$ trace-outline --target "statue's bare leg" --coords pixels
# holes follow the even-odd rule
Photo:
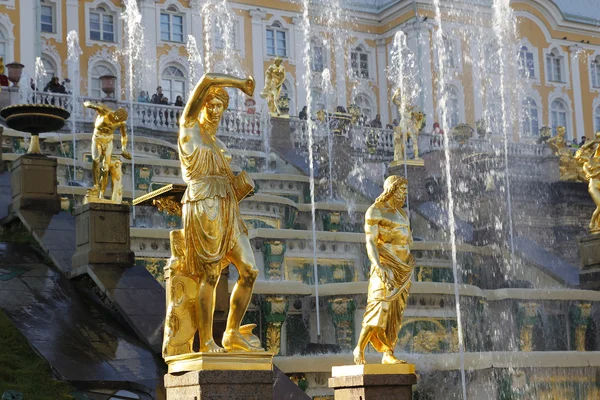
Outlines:
[[[101,173],[102,175],[99,198],[104,198],[104,194],[108,184],[108,178],[110,169],[110,165],[112,161],[113,144],[112,140],[105,145],[104,153],[104,157],[102,161],[102,166]]]
[[[213,321],[216,292],[216,288],[220,275],[214,273],[212,277],[208,277],[201,281],[199,289],[199,293],[197,306],[198,312],[198,328],[200,339],[200,351],[213,353],[216,352],[224,352],[225,350],[216,344],[213,337]]]
[[[376,327],[372,326],[364,325],[360,333],[357,345],[353,352],[354,360],[355,364],[360,365],[366,364],[364,356],[364,352],[368,343],[369,343],[371,337],[375,332]]]
[[[239,273],[239,277],[233,289],[230,299],[230,309],[227,321],[226,331],[223,336],[223,345],[227,351],[261,351],[262,349],[251,345],[244,339],[240,332],[240,324],[251,299],[254,284],[258,271],[256,267],[254,256],[250,242],[246,234],[241,234],[238,238],[235,246],[227,256],[237,269]]]
[[[100,187],[100,183],[101,175],[100,169],[101,157],[102,151],[98,142],[93,137],[94,144],[91,149],[92,151],[92,170],[94,185],[94,189],[99,191]]]
[[[393,350],[389,350],[384,352],[382,359],[382,364],[406,364],[406,361],[396,358],[393,353]]]

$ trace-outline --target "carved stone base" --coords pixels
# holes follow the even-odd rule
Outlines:
[[[380,364],[369,364],[365,365],[359,365],[332,367],[332,378],[329,379],[329,387],[334,389],[335,400],[354,400],[358,399],[367,400],[412,400],[412,385],[416,384],[415,366],[411,364],[384,365]]]
[[[241,352],[237,353],[192,353],[166,357],[165,360],[168,366],[168,372],[171,374],[188,371],[228,370],[233,371],[272,371],[272,366],[273,354],[268,352]]]
[[[580,286],[582,289],[595,290],[600,290],[600,234],[593,235],[589,235],[579,238],[578,241],[581,263],[581,269],[579,274]]]
[[[272,116],[271,119],[272,128],[271,133],[271,146],[274,148],[293,148],[293,144],[291,135],[291,131],[290,122],[289,118],[277,117]]]
[[[91,264],[100,265],[113,265],[132,266],[136,260],[130,244],[130,227],[129,218],[130,206],[125,204],[90,203],[79,207],[76,211],[76,251],[72,258],[73,274],[78,275],[81,268]]]
[[[24,155],[15,160],[11,166],[11,178],[12,200],[10,207],[10,212],[15,212],[21,209],[26,209],[44,211],[51,213],[57,213],[61,210],[60,203],[60,197],[57,193],[57,180],[56,175],[57,163],[56,159],[40,155]]]
[[[269,361],[270,368],[266,370],[214,370],[192,371],[179,374],[172,373],[165,375],[164,381],[168,400],[185,400],[189,399],[204,400],[222,400],[229,399],[262,400],[273,399],[273,374],[272,367]],[[230,365],[232,367],[236,367],[235,363]]]

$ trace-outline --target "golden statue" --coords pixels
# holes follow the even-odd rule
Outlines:
[[[254,283],[258,273],[246,226],[241,216],[238,203],[253,191],[254,185],[246,171],[234,176],[230,166],[231,155],[223,143],[215,137],[223,113],[228,106],[229,98],[225,87],[238,88],[251,97],[255,84],[253,78],[241,79],[222,74],[209,73],[204,75],[194,89],[181,115],[178,144],[183,178],[188,187],[183,195],[181,212],[183,229],[171,232],[172,257],[169,263],[168,299],[163,350],[164,357],[190,353],[194,335],[197,331],[199,335],[200,352],[208,353],[264,351],[257,337],[251,334],[247,325],[240,329],[241,322],[251,299]],[[238,269],[239,277],[231,293],[229,314],[221,348],[213,339],[213,323],[216,289],[221,273],[231,263]]]
[[[131,155],[126,150],[127,140],[126,121],[128,117],[128,113],[125,109],[121,108],[113,110],[101,104],[96,104],[86,101],[83,106],[97,111],[97,116],[95,122],[91,148],[92,162],[92,170],[94,185],[92,189],[89,189],[86,197],[87,201],[105,201],[104,197],[104,193],[108,185],[109,172],[111,174],[112,182],[113,199],[122,199],[122,183],[121,179],[122,173],[121,169],[122,163],[118,158],[113,156],[113,149],[114,131],[120,128],[122,153],[121,156],[127,159],[131,159]],[[114,193],[120,191],[120,195]],[[119,160],[118,164],[114,163]]]
[[[394,141],[394,160],[403,160],[405,157],[405,144],[411,138],[413,145],[414,160],[420,160],[418,142],[419,133],[423,125],[425,118],[425,114],[419,110],[417,106],[410,106],[404,107],[401,100],[400,89],[397,89],[392,97],[392,101],[397,107],[398,112],[401,118],[400,124],[395,128]]]
[[[266,99],[269,111],[274,116],[281,116],[281,111],[279,107],[279,101],[281,89],[285,80],[285,69],[282,63],[282,58],[276,57],[265,73],[265,86],[262,93],[260,94],[261,98]]]
[[[585,175],[571,148],[569,147],[565,138],[566,129],[562,126],[557,126],[557,135],[550,138],[546,142],[559,157],[559,162],[560,180],[567,181],[585,181]]]
[[[588,180],[588,190],[590,195],[596,206],[596,208],[592,215],[589,225],[589,230],[591,234],[596,234],[600,233],[600,130],[595,135],[595,140],[586,142],[577,152],[575,156],[578,162],[582,165],[586,180]]]
[[[401,326],[403,313],[406,306],[414,268],[414,259],[411,253],[412,237],[408,215],[403,209],[407,194],[408,182],[405,178],[392,175],[385,180],[383,192],[366,212],[365,219],[366,249],[371,263],[366,310],[363,318],[362,329],[354,353],[354,363],[365,364],[364,352],[368,342],[379,352],[383,353],[382,364],[398,364],[406,363],[393,355]]]

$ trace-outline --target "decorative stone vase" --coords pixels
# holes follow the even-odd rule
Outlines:
[[[7,64],[6,66],[8,70],[8,79],[13,83],[13,87],[19,87],[20,78],[21,78],[24,65],[17,62],[12,62],[14,63]]]
[[[473,128],[469,125],[465,123],[462,123],[455,126],[451,131],[452,138],[461,144],[465,144],[473,135]]]
[[[290,104],[289,106],[289,104],[290,100],[287,95],[288,94],[284,94],[278,99],[278,103],[279,111],[280,109],[282,115],[289,115]]]
[[[107,99],[113,99],[115,98],[114,94],[116,86],[116,76],[110,75],[104,75],[99,78],[101,82],[101,89],[105,94]]]

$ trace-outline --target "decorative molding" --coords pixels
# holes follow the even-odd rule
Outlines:
[[[7,64],[15,60],[14,51],[14,43],[15,39],[14,30],[15,25],[11,21],[9,16],[3,13],[0,13],[0,31],[4,34],[6,42],[6,51],[4,63]]]
[[[114,5],[112,1],[106,0],[95,0],[90,3],[85,3],[85,19],[84,23],[85,35],[85,45],[89,47],[96,45],[104,47],[121,47],[123,42],[122,40],[124,26],[121,17],[122,9]],[[98,40],[94,40],[90,38],[89,22],[90,20],[90,12],[101,6],[105,6],[114,17],[114,36],[115,38],[114,42],[110,42]]]
[[[62,74],[62,63],[61,56],[53,44],[49,44],[47,40],[42,40],[41,55],[46,57],[50,59],[56,68],[55,72],[57,77],[59,77],[61,81],[65,78]]]
[[[40,32],[41,38],[46,39],[53,38],[58,44],[63,42],[62,24],[63,18],[62,6],[63,0],[43,0],[48,3],[52,4],[54,14],[53,15],[54,20],[53,25],[55,32],[50,33],[46,32]],[[36,22],[40,25],[40,20]]]
[[[163,72],[169,65],[174,64],[183,71],[185,76],[186,82],[189,76],[189,65],[188,58],[180,54],[178,46],[171,46],[167,54],[165,55],[161,55],[159,59],[158,79],[160,80]]]
[[[115,72],[117,77],[116,86],[115,97],[120,100],[121,96],[121,67],[118,56],[115,52],[110,50],[106,46],[94,53],[88,60],[87,77],[88,86],[86,92],[90,97],[90,92],[92,77],[92,70],[95,64],[100,63],[104,63],[110,65]],[[83,93],[83,90],[80,91]]]
[[[571,73],[570,58],[568,52],[563,50],[562,46],[554,41],[550,41],[549,46],[542,50],[542,54],[545,76],[545,82],[546,86],[552,86],[558,88],[565,88],[570,89],[571,85]],[[548,69],[547,61],[546,56],[553,51],[555,48],[562,59],[562,66],[563,82],[559,82],[551,81],[547,75]]]

